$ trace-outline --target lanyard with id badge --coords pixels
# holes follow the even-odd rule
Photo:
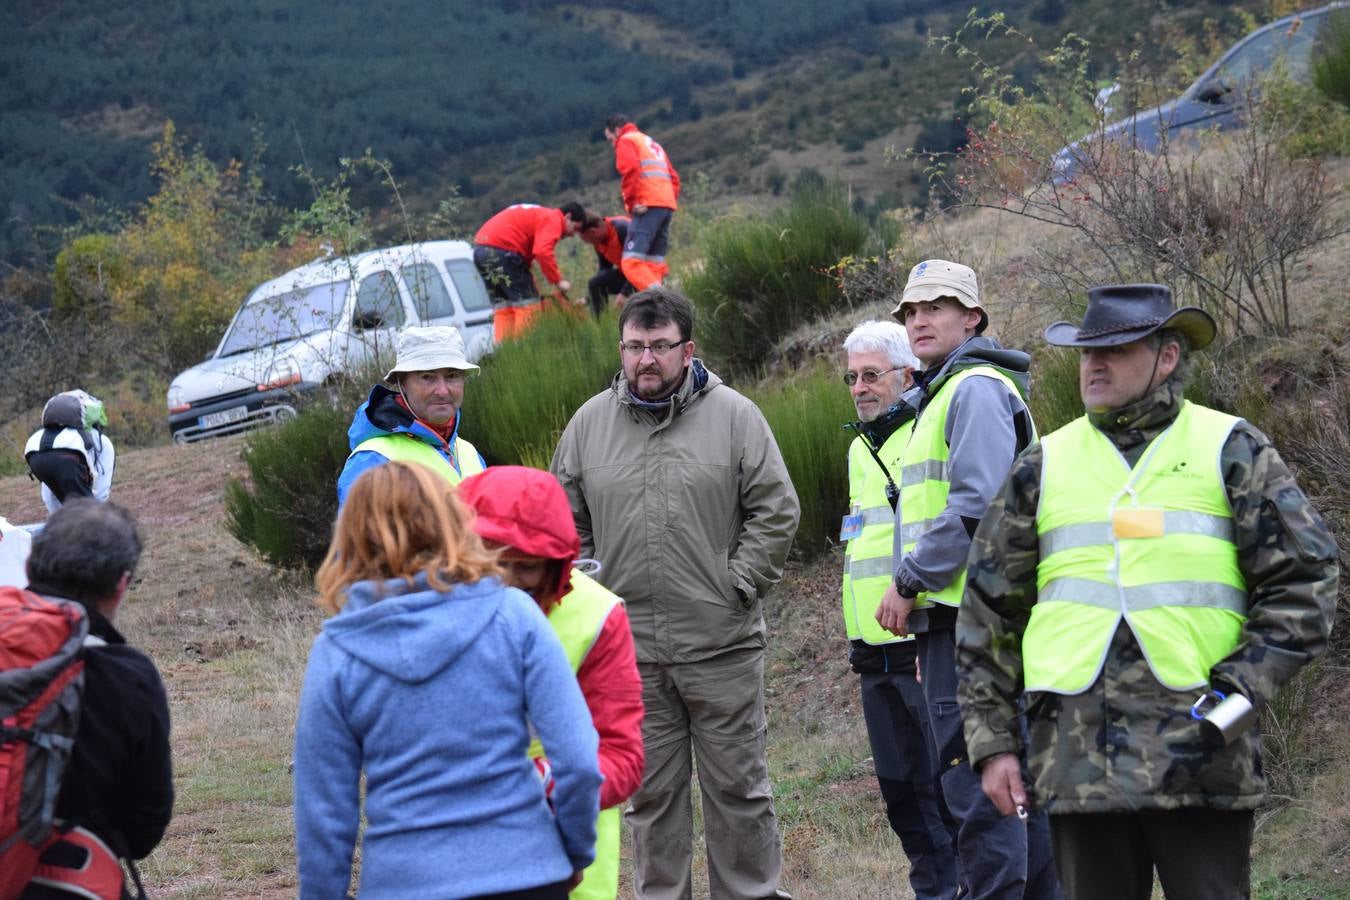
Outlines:
[[[860,511],[849,515],[845,515],[842,519],[839,541],[843,542],[848,542],[861,536],[863,529],[863,515]]]

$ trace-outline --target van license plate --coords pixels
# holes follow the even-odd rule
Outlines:
[[[238,406],[199,417],[199,426],[203,429],[215,428],[227,424],[245,419],[248,414],[247,406]]]

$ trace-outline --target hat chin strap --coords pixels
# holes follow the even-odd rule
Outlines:
[[[1144,390],[1141,394],[1130,401],[1126,406],[1132,405],[1143,399],[1160,385],[1155,385],[1154,380],[1157,374],[1161,354],[1164,344],[1160,342],[1155,355],[1155,359],[1150,376],[1149,380]]]

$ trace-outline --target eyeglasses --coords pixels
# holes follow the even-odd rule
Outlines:
[[[650,350],[655,357],[662,357],[674,350],[689,342],[683,340],[674,342],[663,340],[659,340],[646,344],[635,341],[628,341],[620,344],[621,350],[628,355],[640,357],[645,351]]]
[[[881,376],[887,373],[900,370],[903,367],[892,367],[892,368],[880,371],[868,369],[864,370],[860,373],[856,373],[851,371],[847,372],[843,375],[843,380],[846,385],[851,387],[859,380],[868,385],[874,384]]]

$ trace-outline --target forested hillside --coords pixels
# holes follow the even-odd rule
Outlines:
[[[60,2],[3,4],[0,28],[7,41],[0,70],[0,260],[43,265],[61,240],[43,229],[125,209],[153,193],[149,150],[167,120],[215,161],[259,159],[266,189],[285,207],[303,206],[312,196],[292,167],[305,164],[321,179],[336,172],[339,158],[370,150],[415,189],[411,202],[431,206],[453,188],[472,200],[475,214],[517,199],[550,200],[611,178],[597,123],[609,111],[628,111],[662,132],[681,125],[681,142],[665,141],[684,168],[709,172],[714,190],[771,193],[803,166],[857,171],[863,196],[907,203],[921,195],[905,171],[879,174],[883,146],[950,146],[962,138],[957,116],[965,71],[924,44],[927,33],[960,24],[970,4],[922,0],[720,0],[597,2],[429,0],[332,0],[322,6],[291,0],[143,4],[112,0],[95,5]],[[1145,29],[1240,34],[1243,8],[1264,16],[1273,11],[1265,0],[1218,3],[1010,0],[993,6],[1041,33],[1083,32],[1098,42],[1097,64],[1108,75],[1123,48],[1155,52],[1156,44],[1136,39]],[[1037,60],[1028,58],[1019,71],[1030,78]]]

